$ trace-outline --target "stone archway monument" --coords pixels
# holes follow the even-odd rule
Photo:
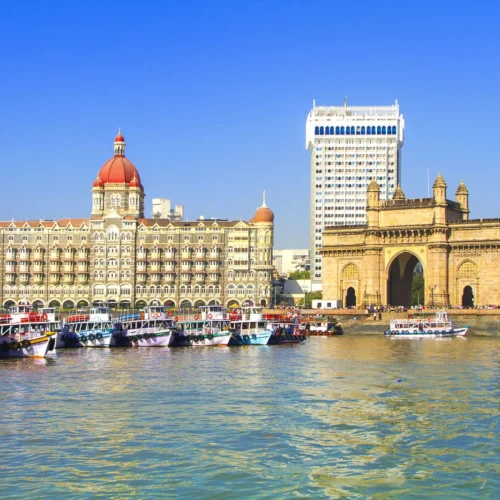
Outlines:
[[[423,271],[425,305],[439,307],[462,304],[464,291],[466,290],[465,302],[470,305],[472,292],[475,305],[500,304],[500,219],[469,220],[468,191],[462,181],[457,189],[455,201],[446,199],[446,183],[440,173],[433,185],[433,198],[407,199],[399,185],[395,191],[393,199],[388,201],[380,201],[380,188],[374,179],[367,188],[367,225],[327,227],[323,233],[323,247],[319,250],[323,256],[323,296],[325,300],[340,301],[345,308],[348,288],[352,287],[356,291],[357,304],[365,307],[371,305],[412,305],[411,288],[415,266],[419,263]]]

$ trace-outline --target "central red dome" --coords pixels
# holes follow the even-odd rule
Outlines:
[[[115,156],[106,162],[101,169],[99,173],[99,177],[103,184],[109,183],[128,184],[135,178],[139,185],[141,185],[140,177],[138,172],[134,165],[124,156]]]

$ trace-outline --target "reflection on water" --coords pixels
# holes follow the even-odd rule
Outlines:
[[[499,341],[495,339],[407,340],[368,336],[310,339],[305,344],[269,347],[170,349],[85,349],[60,351],[43,360],[0,360],[2,424],[0,447],[3,473],[0,488],[2,498],[35,496],[44,498],[97,497],[283,498],[292,496],[320,498],[414,498],[432,496],[493,498],[499,489]]]

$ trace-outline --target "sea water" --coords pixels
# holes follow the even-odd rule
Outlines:
[[[0,492],[1,498],[294,498],[498,498],[500,494],[500,445],[499,434],[500,340],[493,338],[443,339],[392,339],[381,336],[347,336],[309,339],[301,345],[250,347],[81,349],[53,351],[46,359],[0,360],[1,469]]]

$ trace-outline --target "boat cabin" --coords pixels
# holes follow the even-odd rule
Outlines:
[[[202,320],[228,320],[229,316],[227,310],[224,306],[216,305],[210,306],[202,306],[198,309],[200,309],[200,315]]]

